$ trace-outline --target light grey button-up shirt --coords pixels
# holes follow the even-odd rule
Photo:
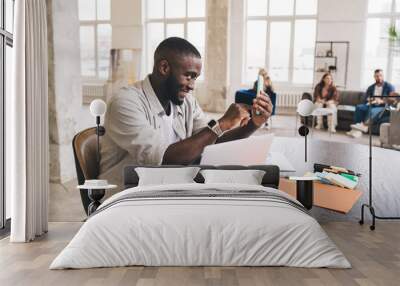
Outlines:
[[[163,125],[161,121],[165,112],[152,87],[150,82],[149,75],[144,80],[134,84],[134,86],[122,88],[119,93],[110,100],[107,105],[107,111],[105,117],[105,124],[106,133],[101,139],[101,153],[100,174],[99,178],[106,179],[111,183],[116,184],[121,187],[123,184],[122,178],[123,166],[130,164],[160,165],[169,143],[165,141],[161,128]],[[178,138],[181,140],[191,136],[207,126],[209,119],[203,112],[194,96],[190,95],[184,99],[184,103],[180,106],[175,106],[173,122],[173,128]]]

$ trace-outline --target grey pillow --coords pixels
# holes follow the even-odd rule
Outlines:
[[[258,185],[262,185],[262,180],[266,172],[262,170],[213,170],[204,170],[200,171],[205,180],[205,183],[232,183],[241,184]]]
[[[195,183],[194,179],[201,168],[197,167],[192,167],[170,168],[154,168],[138,167],[134,169],[138,175],[139,179],[138,185],[141,186],[154,185],[177,184],[191,183]]]

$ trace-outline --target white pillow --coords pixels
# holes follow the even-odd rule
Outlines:
[[[262,170],[221,170],[207,169],[200,172],[204,178],[206,183],[229,183],[244,184],[257,185],[261,185],[264,176],[266,172]]]
[[[176,184],[191,183],[195,183],[194,180],[200,169],[199,167],[191,167],[169,168],[154,168],[138,167],[134,169],[137,173],[139,178],[138,186],[155,185]]]

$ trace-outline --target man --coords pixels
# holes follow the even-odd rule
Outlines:
[[[366,94],[366,98],[365,103],[357,105],[356,107],[354,119],[355,124],[351,125],[352,130],[346,133],[353,137],[359,137],[363,134],[361,132],[368,133],[368,120],[371,119],[373,123],[379,123],[379,119],[385,109],[386,99],[380,98],[371,98],[371,96],[389,96],[395,90],[393,85],[385,81],[384,80],[383,71],[380,69],[376,69],[374,72],[375,83],[368,87]],[[369,106],[371,103],[371,115],[369,118]]]
[[[113,97],[108,104],[105,122],[106,133],[101,144],[100,177],[118,185],[122,185],[122,170],[124,165],[131,164],[156,165],[165,164],[189,164],[195,162],[200,156],[205,146],[216,143],[248,137],[267,121],[272,111],[272,103],[264,93],[260,94],[254,101],[250,111],[238,104],[232,104],[219,120],[209,120],[200,107],[192,93],[195,86],[195,82],[201,72],[202,65],[200,53],[194,46],[184,39],[173,37],[165,40],[159,44],[154,55],[154,65],[152,73],[132,87],[123,88],[118,94]]]

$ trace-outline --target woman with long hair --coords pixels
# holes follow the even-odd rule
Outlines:
[[[313,99],[316,107],[323,108],[328,108],[332,110],[334,114],[328,115],[328,127],[330,132],[336,132],[337,120],[337,107],[339,100],[339,94],[337,89],[333,82],[332,74],[326,72],[322,77],[320,82],[315,86],[314,93],[314,97]],[[318,115],[317,120],[317,124],[316,128],[320,130],[323,126],[323,117]]]

